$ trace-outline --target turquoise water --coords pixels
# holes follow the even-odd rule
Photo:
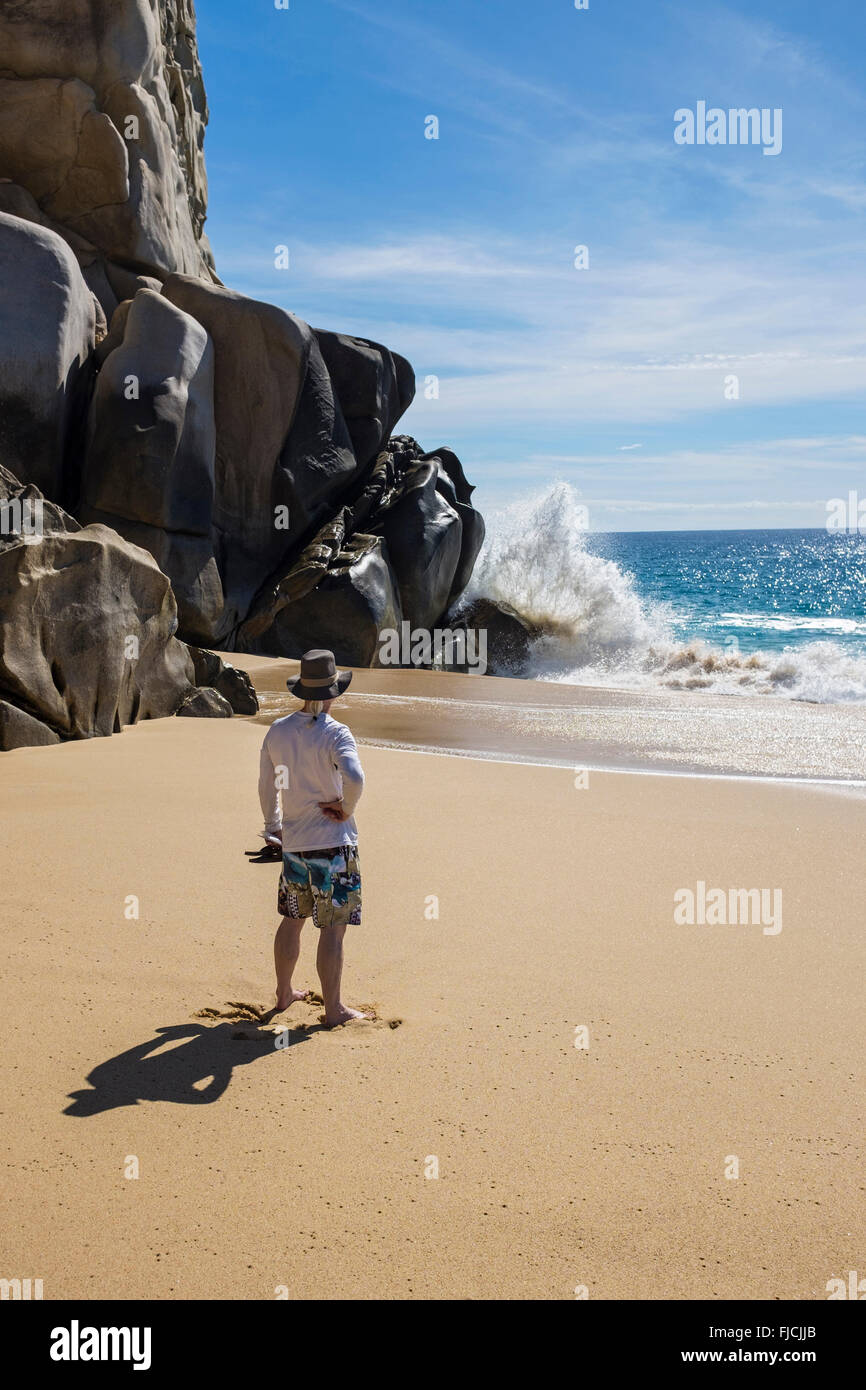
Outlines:
[[[671,632],[682,641],[698,638],[722,647],[737,643],[743,651],[794,651],[826,639],[854,655],[866,658],[866,535],[828,532],[820,529],[598,534],[587,536],[587,550],[609,560],[633,577],[636,590],[648,604],[667,607]]]
[[[488,536],[473,577],[470,594],[508,604],[542,633],[533,644],[530,674],[535,678],[625,689],[669,687],[727,694],[768,695],[814,702],[866,702],[866,535],[831,532],[822,529],[589,533],[581,529],[577,492],[560,482],[541,495],[516,503],[489,517]]]

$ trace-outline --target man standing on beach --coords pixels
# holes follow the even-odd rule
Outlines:
[[[292,986],[292,974],[300,953],[300,935],[306,918],[311,915],[319,931],[317,963],[328,1027],[367,1016],[343,1004],[340,993],[343,959],[343,940],[347,926],[361,923],[361,881],[354,813],[365,783],[354,738],[348,728],[329,716],[331,704],[350,684],[352,672],[337,672],[333,652],[316,648],[301,657],[300,673],[286,682],[291,693],[304,702],[302,708],[272,724],[261,749],[259,789],[266,844],[281,844],[283,865],[278,888],[278,907],[281,917],[274,943],[278,1013],[306,995]]]

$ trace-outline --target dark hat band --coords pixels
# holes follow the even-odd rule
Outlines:
[[[327,675],[322,677],[314,677],[301,674],[301,679],[303,684],[308,687],[321,687],[328,686],[334,683],[337,677],[336,671],[333,671]]]

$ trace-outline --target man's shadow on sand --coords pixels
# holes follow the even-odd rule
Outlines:
[[[96,1066],[86,1078],[92,1089],[70,1093],[71,1104],[64,1109],[64,1114],[81,1117],[92,1116],[116,1108],[137,1104],[140,1100],[196,1105],[213,1103],[226,1091],[236,1066],[279,1056],[285,1049],[298,1044],[319,1030],[315,1027],[289,1030],[281,1048],[276,1048],[273,1034],[264,1034],[261,1041],[240,1041],[233,1037],[237,1024],[227,1023],[217,1026],[190,1023],[158,1028],[155,1037],[123,1052]]]

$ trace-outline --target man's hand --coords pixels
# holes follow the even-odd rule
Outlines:
[[[348,820],[349,816],[344,812],[343,807],[342,800],[337,800],[329,803],[319,803],[320,810],[327,818],[337,822],[342,822]]]

